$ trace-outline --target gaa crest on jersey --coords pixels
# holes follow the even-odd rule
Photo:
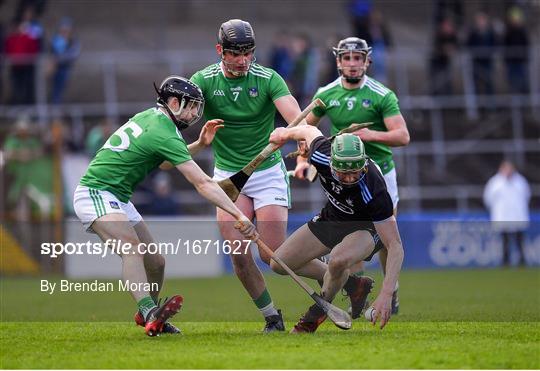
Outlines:
[[[248,89],[249,95],[251,97],[257,97],[258,95],[258,89],[256,87],[252,87]]]
[[[363,99],[362,102],[362,106],[365,108],[369,108],[371,105],[371,100],[369,99]]]
[[[329,104],[330,107],[336,107],[340,106],[340,102],[338,100],[334,99],[332,99]]]

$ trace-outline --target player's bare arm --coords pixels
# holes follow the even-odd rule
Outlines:
[[[401,268],[404,256],[404,252],[395,217],[392,217],[382,222],[374,223],[377,232],[387,250],[386,273],[380,293],[372,306],[375,310],[376,314],[373,318],[374,325],[378,317],[380,317],[380,324],[381,330],[386,324],[390,317],[392,296]]]
[[[307,155],[309,151],[309,148],[306,144],[305,148],[305,152],[301,152],[301,148],[299,148],[301,155],[297,157],[297,164],[294,171],[294,177],[301,180],[305,179],[305,174],[307,168],[311,167],[307,159]],[[306,118],[307,124],[313,126],[318,127],[320,122],[321,118],[310,112]]]
[[[314,139],[323,135],[319,129],[315,127],[308,125],[301,126],[297,126],[292,128],[276,128],[271,134],[269,139],[271,143],[282,145],[283,144],[290,140],[305,140],[308,147],[309,147]]]
[[[211,144],[215,137],[216,132],[220,129],[224,127],[222,119],[214,119],[206,122],[202,128],[198,139],[194,142],[188,145],[188,149],[191,155],[194,156],[203,149],[207,147]]]
[[[224,127],[223,120],[219,119],[214,119],[206,122],[202,128],[198,139],[194,142],[188,145],[188,149],[192,157],[202,150],[210,145],[215,137],[216,132],[220,129]],[[168,161],[165,161],[158,167],[162,170],[168,170],[173,169],[174,165]]]
[[[218,185],[218,184],[202,171],[202,169],[192,160],[191,160],[175,166],[196,189],[198,193],[216,206],[222,209],[231,215],[238,221],[242,222],[238,226],[241,233],[248,239],[253,239],[257,237],[257,233],[255,227],[251,222],[235,205]]]
[[[287,95],[279,98],[274,101],[274,105],[285,121],[289,124],[302,112],[300,107],[296,99],[291,95]],[[306,124],[306,120],[302,120],[298,126]]]
[[[371,130],[367,128],[362,129],[354,133],[354,134],[359,136],[363,141],[370,142],[378,142],[392,147],[407,146],[410,140],[410,136],[403,116],[400,114],[385,118],[384,123],[388,131],[381,131]]]

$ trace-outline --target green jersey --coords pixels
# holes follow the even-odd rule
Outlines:
[[[169,117],[158,108],[152,108],[137,114],[115,132],[99,150],[89,166],[86,173],[81,179],[80,184],[89,187],[110,192],[123,202],[128,202],[136,185],[144,179],[148,173],[157,168],[165,159],[175,165],[191,160],[191,156],[184,140],[179,131]]]
[[[276,99],[290,94],[288,87],[282,78],[273,70],[256,64],[252,64],[246,76],[235,78],[228,78],[224,76],[219,62],[193,74],[191,80],[200,87],[205,98],[204,116],[205,120],[218,119],[224,119],[224,128],[218,130],[212,144],[216,167],[222,170],[231,171],[238,171],[260,153],[269,142],[269,136],[274,128],[274,120],[276,109],[273,103]],[[266,169],[281,161],[281,153],[277,151],[259,166],[258,170]]]
[[[366,76],[364,81],[359,88],[347,89],[343,87],[340,78],[318,90],[313,98],[319,98],[326,104],[326,108],[317,107],[312,111],[318,118],[327,114],[331,122],[331,135],[336,134],[353,123],[374,122],[368,129],[380,131],[388,131],[384,123],[384,118],[400,114],[398,100],[395,94],[383,85],[370,77]],[[384,175],[395,167],[390,147],[384,144],[372,142],[364,142],[366,151],[370,158],[378,164]]]

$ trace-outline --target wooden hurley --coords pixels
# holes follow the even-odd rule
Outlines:
[[[253,160],[252,160],[241,170],[230,177],[219,181],[218,184],[232,201],[236,201],[243,187],[247,182],[249,178],[261,163],[267,159],[271,154],[282,146],[269,143]],[[307,106],[286,128],[290,128],[298,125],[301,121],[305,119],[310,112],[316,107],[325,107],[325,104],[320,99],[316,99]]]

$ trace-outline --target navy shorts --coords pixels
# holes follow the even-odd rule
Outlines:
[[[321,219],[320,215],[317,215],[306,224],[310,230],[320,242],[330,249],[332,249],[338,244],[347,236],[352,233],[358,231],[367,231],[372,235],[375,247],[371,254],[363,260],[366,261],[370,261],[375,254],[384,247],[384,246],[375,230],[372,222],[360,221],[326,221]]]

